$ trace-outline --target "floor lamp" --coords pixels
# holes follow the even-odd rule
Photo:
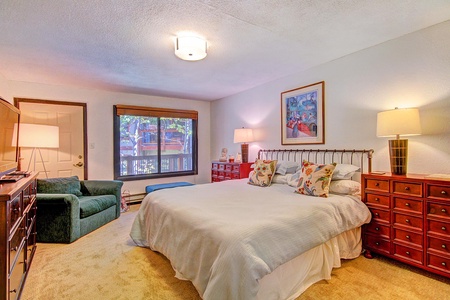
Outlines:
[[[46,178],[48,178],[48,176],[44,161],[41,152],[40,148],[59,148],[59,127],[55,126],[34,124],[25,124],[21,123],[19,126],[19,147],[33,148],[32,151],[29,163],[28,164],[27,171],[29,171],[32,160],[34,165],[33,170],[36,170],[36,156],[38,152],[42,163]]]
[[[404,136],[419,135],[421,134],[421,129],[419,111],[417,108],[409,108],[401,109],[395,108],[397,109],[380,112],[377,115],[377,137],[389,137],[394,136],[397,138],[389,141],[389,151],[390,157],[391,173],[397,175],[403,175],[407,174],[408,143],[408,139],[400,139],[400,135]]]
[[[248,142],[252,142],[253,140],[253,133],[252,129],[245,128],[241,128],[239,129],[235,129],[234,132],[234,143],[241,143],[242,161],[243,163],[247,163],[248,161],[249,146]]]

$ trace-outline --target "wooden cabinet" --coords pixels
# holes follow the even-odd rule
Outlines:
[[[227,180],[239,179],[248,177],[251,170],[252,163],[238,163],[220,162],[216,161],[212,162],[211,177],[211,182],[218,182],[222,181]]]
[[[0,265],[1,269],[0,276],[0,300],[19,299],[36,249],[36,180],[37,174],[35,173],[14,183],[6,183],[0,184],[0,256],[1,254]]]
[[[366,257],[372,258],[372,252],[381,254],[432,272],[445,276],[450,278],[450,181],[428,178],[424,175],[409,174],[404,176],[388,175],[362,174],[363,200],[369,208],[372,214],[372,221],[363,227],[363,242]]]

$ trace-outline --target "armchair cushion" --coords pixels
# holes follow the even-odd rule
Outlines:
[[[82,196],[81,189],[81,185],[78,176],[71,176],[73,177],[55,178],[41,179],[37,179],[37,193],[54,194],[72,194],[76,196]]]
[[[99,195],[95,196],[83,196],[79,197],[80,205],[80,218],[82,219],[88,217],[104,210],[115,205],[117,205],[117,201],[115,195]]]

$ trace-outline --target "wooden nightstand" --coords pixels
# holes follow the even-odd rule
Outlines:
[[[392,175],[388,173],[383,175],[373,174],[362,174],[362,180],[363,200],[369,208],[372,214],[372,221],[363,227],[363,246],[366,251],[364,256],[371,258],[372,252],[384,255],[411,265],[445,276],[450,278],[450,181],[437,179],[431,179],[419,174],[409,174],[405,176]]]
[[[227,180],[239,179],[248,177],[251,170],[252,163],[234,163],[214,161],[212,162],[211,177],[211,182],[218,182],[222,181]]]

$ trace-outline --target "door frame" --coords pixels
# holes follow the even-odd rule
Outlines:
[[[85,161],[84,162],[84,180],[88,180],[88,157],[87,134],[87,104],[80,102],[73,102],[54,100],[35,99],[27,98],[14,98],[14,104],[20,111],[20,103],[36,103],[48,105],[58,105],[77,106],[82,107],[83,111],[83,153]]]

